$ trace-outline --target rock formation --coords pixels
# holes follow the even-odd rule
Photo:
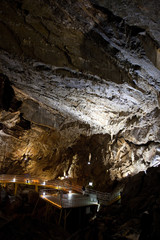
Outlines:
[[[67,176],[74,178],[79,182],[87,183],[92,180],[96,188],[105,190],[110,181],[121,179],[147,169],[149,167],[158,165],[160,161],[160,123],[159,119],[160,105],[160,64],[159,19],[156,13],[160,7],[158,1],[114,1],[94,1],[84,0],[74,1],[40,0],[36,1],[26,0],[2,0],[0,14],[0,46],[1,50],[0,55],[0,142],[0,173],[15,173],[19,174],[28,172],[32,175],[39,175],[50,179]]]

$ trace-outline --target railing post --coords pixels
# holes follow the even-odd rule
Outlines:
[[[60,225],[62,214],[63,208],[61,208],[60,213],[58,224],[59,225]]]
[[[19,184],[15,183],[15,187],[14,194],[16,197],[18,186],[18,185]]]
[[[35,191],[38,192],[38,184],[35,184]]]

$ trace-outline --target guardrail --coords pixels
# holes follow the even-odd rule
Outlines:
[[[98,205],[98,200],[96,195],[83,195],[70,192],[68,193],[62,193],[62,191],[60,190],[56,190],[58,191],[51,189],[42,189],[44,190],[40,190],[40,197],[45,199],[46,200],[50,202],[54,205],[59,205],[59,207],[67,208],[71,208],[78,207],[94,205]]]
[[[33,177],[29,177],[26,175],[27,176],[23,175],[13,175],[3,174],[1,175],[0,176],[0,181],[3,182],[1,181],[8,182],[17,182],[28,183],[39,184],[43,185],[44,184],[44,180],[39,178]]]
[[[82,186],[78,185],[74,185],[66,181],[58,180],[47,180],[44,178],[31,177],[26,174],[27,175],[15,175],[3,174],[1,175],[0,176],[0,182],[7,183],[7,182],[18,183],[22,183],[32,185],[42,186],[46,186],[48,188],[53,188],[61,190],[62,189],[68,191],[68,192],[72,190],[73,191],[80,193],[82,193]],[[90,196],[92,198],[96,197],[99,204],[106,205],[110,204],[120,199],[120,191],[122,191],[122,189],[117,190],[115,193],[106,193],[94,190],[87,187],[85,190],[85,194]]]

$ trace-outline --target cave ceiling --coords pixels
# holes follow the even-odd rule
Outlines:
[[[158,166],[160,159],[160,76],[160,21],[158,17],[158,12],[160,8],[158,1],[98,1],[81,0],[77,1],[53,0],[43,1],[19,0],[13,1],[1,0],[0,19],[0,27],[1,31],[0,40],[0,137],[1,146],[0,165],[1,173],[15,173],[20,174],[28,172],[32,175],[37,175],[49,178],[61,177],[65,175],[85,181],[93,181],[97,189],[102,182],[105,186],[107,181],[119,179],[146,169],[151,166]]]

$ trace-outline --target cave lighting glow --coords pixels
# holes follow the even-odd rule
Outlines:
[[[89,182],[88,186],[89,184],[89,186],[93,186],[93,182]]]

